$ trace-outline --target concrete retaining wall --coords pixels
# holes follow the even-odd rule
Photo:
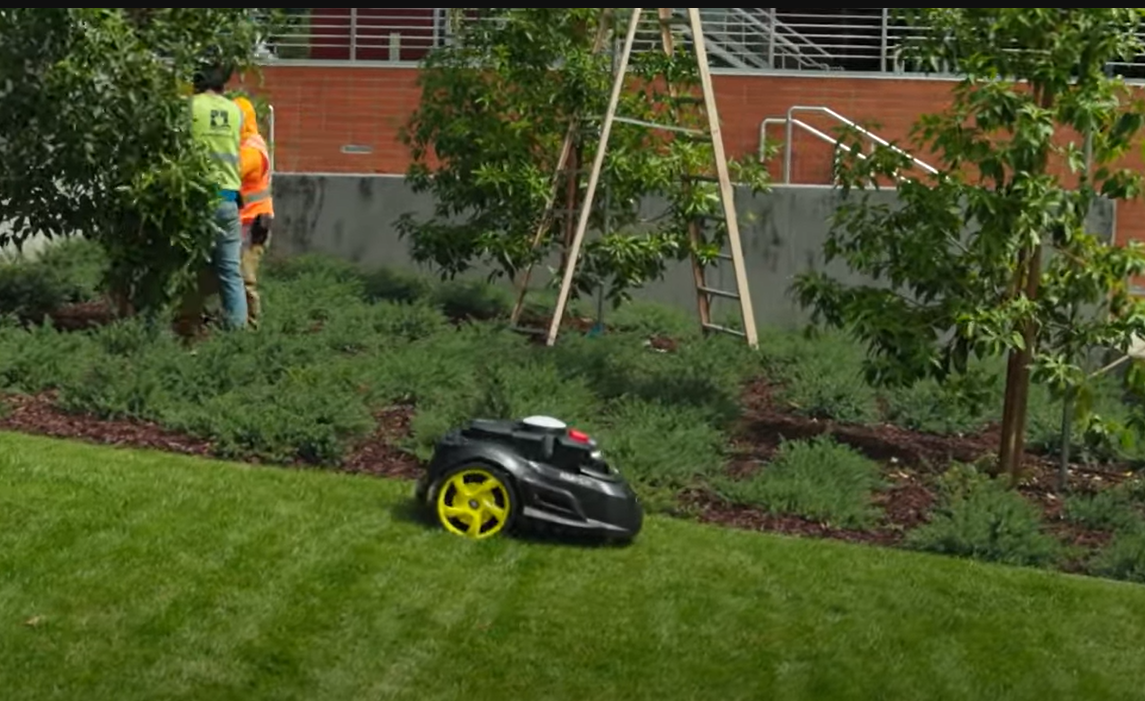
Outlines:
[[[430,197],[413,193],[401,176],[313,174],[277,174],[275,180],[276,230],[272,253],[277,256],[320,251],[369,266],[384,266],[417,269],[408,252],[408,242],[400,239],[394,222],[403,212],[430,213],[433,204]],[[829,231],[829,218],[840,200],[837,190],[820,186],[777,186],[772,192],[756,195],[742,188],[736,198],[750,288],[758,325],[789,326],[803,322],[808,316],[789,295],[794,276],[810,268],[823,266],[821,250]],[[696,303],[690,267],[686,262],[673,266],[663,280],[635,293],[638,297],[666,303],[693,313]],[[1102,201],[1091,216],[1091,229],[1107,237],[1114,231],[1115,203]],[[709,270],[709,284],[718,289],[736,289],[729,261]],[[847,282],[861,282],[840,264],[832,264],[831,272]],[[738,313],[736,303],[722,299],[714,307],[715,314]],[[24,254],[33,256],[45,243],[38,238],[25,243]],[[878,198],[893,204],[894,191],[875,193]],[[651,200],[644,205],[653,214],[664,205]],[[0,254],[14,253],[14,247],[6,247]],[[538,285],[546,281],[536,275]]]
[[[406,211],[428,213],[433,205],[429,196],[414,194],[400,176],[314,175],[279,174],[275,179],[276,232],[273,249],[278,256],[311,251],[328,253],[364,264],[414,268],[406,242],[399,239],[394,221]],[[828,234],[830,217],[840,198],[833,188],[809,186],[779,186],[771,192],[755,195],[745,189],[737,192],[737,206],[752,298],[758,325],[791,326],[807,319],[788,291],[795,275],[812,267],[823,267],[821,250]],[[696,303],[690,267],[682,263],[671,269],[665,279],[639,292],[635,295],[694,311]],[[1115,204],[1103,201],[1090,218],[1093,230],[1109,237],[1114,229]],[[710,283],[720,289],[735,290],[730,263],[726,263],[709,271]],[[843,266],[832,264],[831,272],[847,281],[858,282]],[[734,302],[723,301],[717,311],[734,311]],[[896,194],[892,190],[877,195],[892,204]]]

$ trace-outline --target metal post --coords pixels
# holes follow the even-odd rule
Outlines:
[[[776,26],[776,8],[769,8],[769,26],[767,54],[769,68],[775,69],[775,48],[777,27]]]
[[[880,72],[887,72],[887,57],[889,42],[889,8],[882,8],[880,47]]]
[[[349,61],[356,61],[357,37],[357,8],[350,8],[350,35],[349,39],[350,43],[349,48]]]
[[[792,152],[793,128],[793,117],[789,109],[785,124],[785,147],[783,177],[784,177],[784,184],[790,184],[792,175]]]

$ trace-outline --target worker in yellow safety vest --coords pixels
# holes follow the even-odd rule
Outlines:
[[[241,266],[248,308],[248,323],[256,329],[261,315],[261,301],[257,288],[257,275],[259,264],[270,243],[271,229],[274,214],[271,187],[271,163],[268,147],[259,132],[255,110],[249,99],[239,96],[235,101],[243,116],[240,153],[241,198],[243,203],[240,213],[243,243]]]
[[[241,196],[240,157],[240,138],[243,119],[242,110],[222,93],[234,70],[220,65],[204,65],[194,76],[194,93],[191,99],[192,135],[208,147],[212,157],[212,173],[217,192],[214,220],[216,235],[211,256],[211,269],[202,272],[197,289],[191,291],[184,299],[177,326],[181,335],[194,337],[199,332],[205,297],[215,288],[219,293],[226,327],[243,328],[247,325],[247,304],[241,271],[242,233],[240,219]]]

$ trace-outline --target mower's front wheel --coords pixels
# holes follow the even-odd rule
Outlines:
[[[474,539],[485,539],[511,530],[516,521],[519,503],[512,479],[505,470],[483,463],[455,465],[443,473],[430,493],[436,519],[445,530],[456,535]]]

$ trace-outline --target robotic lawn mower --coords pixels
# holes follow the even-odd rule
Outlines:
[[[604,460],[595,440],[552,417],[534,416],[518,421],[474,420],[444,436],[437,444],[432,461],[416,486],[416,499],[430,509],[443,528],[456,535],[482,539],[528,526],[615,541],[630,541],[642,528],[643,510],[631,486]]]

